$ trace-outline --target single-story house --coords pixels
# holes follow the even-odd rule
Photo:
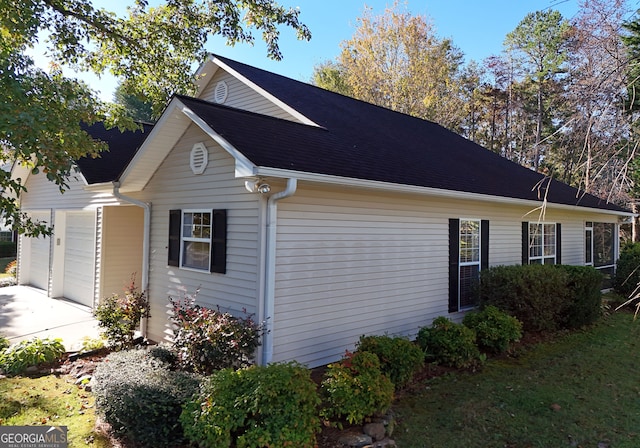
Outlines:
[[[20,283],[46,288],[51,296],[65,296],[91,305],[104,296],[120,291],[134,271],[148,292],[152,307],[145,331],[153,341],[171,337],[167,297],[179,298],[198,290],[198,303],[237,313],[247,310],[269,326],[258,357],[261,363],[295,360],[313,367],[338,359],[364,334],[413,335],[441,314],[458,320],[474,303],[469,289],[480,270],[489,266],[525,263],[558,263],[593,266],[611,275],[617,258],[619,225],[634,215],[630,211],[524,168],[436,124],[398,113],[218,56],[211,56],[201,68],[197,98],[176,95],[141,144],[132,142],[130,147],[139,147],[122,171],[94,179],[82,162],[70,191],[62,195],[40,175],[25,176],[28,191],[21,197],[21,208],[56,225],[52,240],[20,240]],[[107,158],[90,161],[97,168]]]

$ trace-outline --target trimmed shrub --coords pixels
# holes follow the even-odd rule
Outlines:
[[[230,314],[203,307],[195,304],[195,295],[179,300],[169,299],[172,306],[172,321],[174,325],[174,332],[173,345],[178,357],[180,365],[187,370],[207,374],[226,368],[242,368],[250,365],[255,351],[260,344],[260,338],[264,331],[263,327],[252,320],[252,316],[247,314],[243,317],[236,317]]]
[[[602,281],[602,274],[597,270],[590,266],[579,266],[559,265],[555,267],[564,271],[568,274],[568,279],[567,288],[569,289],[571,298],[563,312],[562,321],[562,327],[570,329],[578,328],[595,323],[602,316],[602,295],[601,291]]]
[[[183,442],[183,432],[179,422],[182,407],[198,390],[200,377],[188,373],[171,370],[171,366],[162,360],[165,352],[142,349],[133,349],[109,354],[95,369],[93,381],[93,392],[95,396],[97,411],[112,428],[117,435],[127,438],[137,446],[152,447],[165,447]]]
[[[352,424],[358,424],[363,422],[365,418],[378,414],[383,414],[390,408],[393,398],[394,385],[386,375],[382,374],[378,357],[374,353],[363,351],[358,351],[354,353],[347,352],[344,358],[338,363],[329,364],[321,385],[321,393],[325,403],[321,413],[322,417],[329,420],[336,419],[343,419]]]
[[[199,394],[186,404],[180,417],[187,439],[198,446],[219,447],[257,448],[264,447],[277,448],[292,447],[311,448],[315,446],[315,434],[320,430],[320,422],[316,412],[319,401],[315,384],[311,379],[309,370],[295,363],[254,366],[241,370],[225,369],[217,372],[202,384]]]
[[[133,345],[136,330],[137,330],[141,319],[150,317],[149,306],[149,302],[145,292],[139,291],[135,285],[135,280],[132,279],[123,296],[116,294],[103,300],[101,304],[94,310],[94,315],[98,321],[98,326],[104,329],[102,335],[113,349],[118,350],[129,348]]]
[[[357,351],[364,351],[375,353],[379,359],[382,373],[388,376],[391,381],[394,385],[396,390],[403,387],[410,382],[414,375],[424,365],[424,352],[420,347],[403,337],[377,336],[371,336],[361,336],[357,346]]]
[[[495,307],[490,305],[486,307],[481,311],[473,311],[466,314],[463,320],[463,325],[475,331],[477,344],[481,350],[494,353],[500,353],[506,351],[511,343],[519,340],[522,335],[522,324],[515,317],[511,316]]]
[[[571,299],[571,292],[568,288],[568,275],[566,271],[559,269],[552,265],[542,265],[534,264],[530,265],[498,266],[483,270],[480,274],[480,302],[481,308],[492,305],[517,318],[522,323],[524,332],[556,331],[561,328],[565,308]]]
[[[617,262],[614,280],[614,288],[616,292],[628,298],[632,295],[640,283],[640,242],[626,244],[621,250],[619,258]]]
[[[14,375],[24,372],[27,368],[41,364],[56,361],[66,352],[61,339],[41,339],[36,337],[29,340],[22,341],[12,345],[5,349],[0,355],[0,369],[7,374]]]
[[[442,315],[434,320],[431,327],[424,327],[419,330],[417,338],[418,345],[425,351],[426,359],[451,367],[462,368],[475,368],[483,364],[485,360],[485,356],[481,354],[476,344],[476,335],[474,331],[461,324],[455,323]]]

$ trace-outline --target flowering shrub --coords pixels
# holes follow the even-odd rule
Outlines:
[[[104,329],[102,336],[107,339],[110,346],[118,351],[132,346],[134,338],[135,332],[138,328],[141,319],[150,317],[149,306],[149,302],[145,292],[139,291],[135,285],[135,279],[132,278],[130,285],[127,287],[123,296],[115,294],[105,299],[94,311],[94,315],[98,321],[98,326]]]
[[[172,321],[174,325],[173,347],[177,354],[180,366],[189,371],[206,374],[226,368],[232,368],[236,369],[250,365],[254,352],[260,344],[260,338],[264,331],[264,326],[253,321],[252,316],[245,312],[245,317],[236,317],[227,312],[223,312],[203,307],[195,303],[195,295],[185,297],[180,300],[169,299],[172,306]]]
[[[344,358],[338,363],[329,364],[321,385],[321,390],[325,405],[321,412],[322,417],[327,419],[338,418],[345,419],[351,424],[363,423],[364,419],[375,414],[383,414],[390,408],[393,398],[394,386],[390,379],[381,372],[380,362],[376,354],[364,351],[352,353],[347,351]]]

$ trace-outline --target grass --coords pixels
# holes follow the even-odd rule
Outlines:
[[[62,377],[49,375],[41,377],[16,377],[4,378],[0,380],[0,426],[29,425],[68,426],[69,447],[91,446],[95,448],[106,448],[111,446],[107,438],[94,432],[95,418],[94,399],[92,395]]]
[[[419,389],[397,401],[395,409],[401,425],[393,437],[402,448],[429,447],[501,448],[558,447],[596,447],[635,448],[640,446],[640,342],[640,321],[633,322],[633,314],[618,312],[602,320],[590,329],[565,335],[550,343],[540,344],[517,357],[490,360],[480,373],[456,373],[429,380],[421,384]]]

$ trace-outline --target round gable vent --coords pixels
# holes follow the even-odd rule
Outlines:
[[[206,147],[203,143],[196,143],[193,147],[190,154],[190,166],[194,174],[202,174],[205,170],[208,163],[208,151]]]
[[[228,87],[225,81],[220,81],[216,84],[214,92],[214,98],[215,102],[219,104],[223,104],[226,100],[228,95]]]

